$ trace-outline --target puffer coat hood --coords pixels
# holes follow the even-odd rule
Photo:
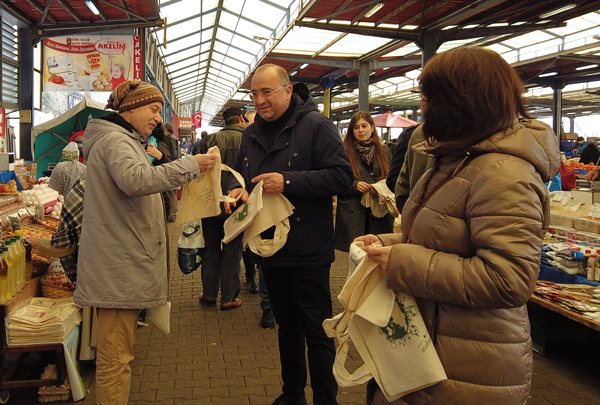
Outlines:
[[[379,235],[385,246],[392,245],[387,280],[388,288],[415,296],[422,315],[435,343],[436,350],[449,379],[401,398],[410,404],[525,404],[530,388],[532,372],[532,353],[529,321],[525,305],[532,294],[539,271],[542,241],[549,214],[549,198],[542,181],[553,177],[558,170],[560,159],[556,137],[546,125],[534,120],[521,120],[505,131],[495,134],[473,146],[461,145],[459,141],[429,145],[419,144],[417,150],[437,156],[433,168],[424,174],[414,188],[403,210],[402,223],[403,234]],[[371,404],[388,404],[378,392]]]

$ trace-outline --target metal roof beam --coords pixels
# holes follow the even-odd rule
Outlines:
[[[365,8],[354,17],[351,21],[351,25],[355,24],[369,12],[372,7],[372,5],[377,3],[381,1],[380,0],[376,0],[376,1],[364,4]]]
[[[118,9],[123,12],[127,14],[135,16],[135,17],[144,21],[146,22],[149,20],[144,17],[131,11],[126,8],[119,6],[113,3],[108,0],[99,0],[113,7]]]
[[[216,16],[215,21],[218,26],[221,22],[221,14],[223,10],[223,4],[224,0],[219,0],[218,5],[218,9],[216,12]],[[208,58],[209,60],[208,64],[210,67],[210,64],[217,39],[215,34],[212,39]],[[203,100],[206,92],[206,84],[208,73],[204,77],[202,85],[202,89],[201,100]]]
[[[218,42],[231,47],[235,49],[245,53],[249,55],[254,57],[256,55],[242,48],[236,46],[230,43],[228,43],[217,38],[214,38],[216,43],[217,42]]]
[[[600,57],[588,56],[578,56],[564,55],[560,55],[559,54],[558,59],[562,59],[575,61],[585,63],[596,64],[600,64]]]
[[[345,0],[343,3],[338,6],[334,12],[335,13],[346,8],[348,4],[349,4],[354,0]],[[331,19],[327,19],[327,22],[331,21]],[[317,21],[319,20],[315,20],[315,22]]]
[[[349,34],[347,33],[343,33],[331,41],[314,54],[312,56],[313,58],[316,57],[342,39]]]
[[[208,53],[208,51],[206,51],[188,57],[180,60],[175,63],[180,63],[187,60],[192,59],[193,59],[202,55]],[[175,70],[171,71],[168,72],[169,75],[175,73],[195,64],[195,63],[193,63],[180,68],[179,68]],[[207,61],[207,59],[205,59],[197,62],[196,63],[202,63]]]
[[[301,64],[306,63],[315,65],[347,69],[348,70],[358,70],[360,63],[359,61],[333,60],[334,59],[316,59],[308,57],[294,57],[286,56],[270,55],[269,58],[279,60],[293,62]],[[417,58],[413,59],[408,59],[405,58],[401,59],[394,59],[379,61],[369,61],[369,69],[377,69],[387,67],[394,67],[405,66],[420,65],[421,61]]]
[[[239,63],[241,63],[247,66],[248,66],[248,63],[246,61],[242,61],[229,55],[223,53],[215,49],[214,52],[225,57],[233,60]],[[230,66],[226,64],[224,64],[227,66]],[[244,73],[245,72],[241,71],[240,72]],[[237,70],[239,71],[238,69],[235,70]]]
[[[289,13],[289,9],[275,3],[271,1],[267,0],[258,0],[263,3],[279,9],[279,10],[284,11]]]
[[[213,29],[217,26],[216,25],[212,25],[208,27],[200,30],[198,30],[176,38],[171,40],[169,40],[169,44],[173,44],[172,43],[189,37],[203,32],[204,31],[211,29]],[[209,42],[211,41],[210,40],[199,43],[201,44]]]
[[[186,80],[188,80],[188,78],[181,79],[179,78],[182,78],[188,75],[193,74],[200,75],[202,70],[206,69],[207,70],[208,70],[208,66],[204,66],[195,70],[182,74],[178,76],[174,77],[171,78],[171,82],[174,86],[175,85],[182,82]],[[175,79],[180,79],[179,81],[175,81],[177,80]]]
[[[100,7],[96,0],[90,0],[96,8],[98,11],[100,16],[103,20],[103,21],[107,22],[108,20],[106,16]],[[127,14],[126,16],[128,16]]]
[[[552,87],[556,81],[564,81],[565,85],[571,84],[588,83],[586,82],[600,81],[600,73],[593,74],[584,76],[578,73],[577,74],[539,78],[527,82],[527,87],[531,87],[531,85],[536,85],[546,87]]]
[[[159,26],[163,24],[163,19],[158,19],[156,20],[151,20],[147,22],[139,21],[138,22],[125,20],[121,22],[116,21],[109,23],[97,23],[65,25],[59,25],[55,27],[45,27],[40,30],[36,30],[33,36],[34,42],[39,41],[42,37],[73,35],[79,33],[87,33],[96,32],[100,30],[112,28],[118,29],[123,28],[123,24],[126,23],[128,28],[145,28]]]
[[[209,42],[212,42],[212,40],[210,41],[206,41],[200,44],[194,44],[176,51],[172,52],[168,54],[163,55],[163,58],[166,58],[172,56],[190,49],[197,48],[202,44],[205,44]]]
[[[221,71],[223,69],[212,64],[213,62],[216,63],[221,64],[219,65],[225,66],[238,72],[244,75],[245,71],[239,69],[228,64],[215,60],[213,56],[213,58],[210,66]],[[230,73],[224,72],[227,74],[232,75],[230,76],[235,76]],[[213,52],[214,53],[218,53],[215,49]],[[224,54],[220,53],[218,54],[222,55]]]
[[[420,0],[410,0],[399,6],[381,18],[375,22],[375,26],[377,26],[383,23],[399,13],[405,9],[411,6]]]
[[[75,11],[65,0],[56,0],[68,13],[80,23],[84,22],[83,21],[82,19]]]
[[[374,50],[362,56],[357,60],[362,61],[366,61],[375,60],[381,57],[386,54],[402,47],[407,44],[407,41],[401,40],[393,40]]]
[[[126,9],[126,3],[125,5],[124,0],[119,0],[120,5],[124,8]],[[126,13],[126,17],[130,20],[132,20],[132,18],[130,14],[128,13]],[[158,11],[157,14],[158,15],[159,15]]]
[[[229,28],[222,26],[218,26],[218,28],[222,29],[231,33],[235,35],[237,35],[243,38],[253,42],[261,46],[263,46],[263,43],[253,38],[251,38],[240,33],[229,29]]]
[[[423,26],[423,29],[428,30],[434,30],[442,28],[449,25],[457,25],[465,19],[496,6],[504,2],[504,0],[477,0],[441,18],[436,19],[430,23]]]
[[[403,32],[399,30],[380,28],[375,28],[355,27],[346,25],[336,24],[313,23],[309,23],[298,20],[296,20],[294,25],[305,27],[340,32],[350,33],[354,34],[378,37],[394,39],[400,39],[415,42],[419,40],[419,35],[414,32]]]
[[[259,26],[264,29],[271,31],[273,35],[275,33],[274,29],[270,27],[253,20],[249,19],[249,18],[233,12],[232,11],[222,7],[222,11],[224,11],[227,13],[237,17],[255,25]]]
[[[41,5],[34,0],[28,0],[29,3],[37,10],[41,13],[42,13],[42,17],[38,25],[40,27],[42,26],[46,18],[47,18],[55,24],[57,24],[57,20],[49,13],[49,7],[51,3],[52,0],[48,0],[44,9],[43,7],[42,9]]]
[[[366,13],[370,9],[373,4],[381,2],[381,0],[371,0],[366,3],[365,3],[348,8],[341,9],[341,7],[338,7],[334,13],[321,17],[315,20],[316,23],[316,21],[325,20],[329,20],[333,19],[339,15],[366,7],[368,7],[365,12]]]
[[[565,22],[549,22],[551,23],[539,24],[526,24],[517,26],[495,27],[478,28],[468,29],[458,29],[444,30],[439,32],[444,41],[448,41],[480,37],[486,37],[518,33],[525,33],[545,29],[563,27],[567,25]]]

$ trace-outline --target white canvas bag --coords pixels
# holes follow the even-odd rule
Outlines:
[[[221,171],[229,171],[236,179],[243,189],[245,185],[243,177],[237,172],[233,170],[226,165],[221,163],[221,158],[219,150],[217,146],[212,146],[207,152],[207,154],[215,154],[217,159],[213,167],[202,175],[198,180],[194,180],[184,186],[176,220],[176,226],[180,227],[186,223],[198,219],[216,216],[221,213],[220,202],[233,202],[237,201],[241,198],[241,194],[235,199],[222,194],[221,185]]]
[[[226,243],[244,231],[243,246],[248,246],[256,254],[262,257],[270,257],[285,245],[290,228],[289,217],[293,212],[294,207],[284,195],[277,193],[262,193],[263,181],[259,181],[253,190],[246,203],[239,208],[236,212],[224,222],[225,236],[222,242]],[[259,234],[274,226],[275,230],[273,239],[263,240]],[[241,211],[245,213],[243,221],[239,221],[236,213]],[[246,211],[245,204],[251,204]]]
[[[397,208],[395,200],[395,195],[387,186],[385,179],[383,179],[371,185],[376,192],[375,196],[370,193],[364,193],[361,200],[361,204],[367,208],[371,208],[372,214],[375,218],[380,218],[384,216],[388,213],[394,217],[398,217],[400,213]]]
[[[338,297],[346,310],[334,318],[323,321],[323,326],[328,336],[334,337],[339,341],[333,371],[339,385],[345,387],[363,384],[372,378],[376,380],[387,400],[391,402],[409,393],[437,383],[447,378],[430,338],[414,298],[404,294],[395,295],[391,290],[387,289],[385,277],[377,264],[368,259],[357,244],[352,244],[350,248],[350,274]],[[351,344],[354,344],[364,363],[352,374],[346,369],[345,362]]]

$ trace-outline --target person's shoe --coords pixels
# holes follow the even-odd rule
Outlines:
[[[285,394],[282,394],[274,401],[272,405],[307,405],[307,402],[305,397],[304,397],[299,400],[294,401],[286,397]]]
[[[257,294],[258,292],[258,287],[257,283],[256,278],[255,276],[251,276],[247,281],[246,283],[249,291],[252,294]]]
[[[242,299],[240,298],[235,298],[234,300],[226,303],[222,303],[221,306],[221,310],[228,310],[240,307],[242,304]]]
[[[275,326],[275,320],[272,312],[270,308],[267,308],[263,309],[263,314],[260,321],[260,326],[263,328],[267,329],[274,328]]]
[[[216,300],[214,300],[207,298],[202,295],[200,295],[199,298],[200,303],[207,306],[216,306]]]

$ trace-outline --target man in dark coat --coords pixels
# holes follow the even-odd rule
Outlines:
[[[165,137],[165,142],[169,150],[169,154],[172,160],[176,159],[181,158],[181,150],[178,139],[174,135],[174,129],[172,123],[166,123],[163,125]],[[167,197],[168,195],[169,210],[167,214],[168,222],[175,222],[178,206],[177,193],[177,189],[173,189],[166,192]]]
[[[332,316],[332,307],[329,278],[331,264],[334,260],[333,203],[331,197],[348,189],[353,181],[352,170],[347,155],[335,126],[320,113],[306,86],[300,83],[292,87],[286,71],[278,65],[268,64],[257,69],[251,84],[251,94],[257,113],[256,121],[245,130],[240,152],[232,168],[243,175],[248,191],[243,190],[230,175],[231,198],[243,193],[242,201],[247,200],[248,192],[263,179],[263,193],[282,193],[294,207],[294,213],[289,217],[290,229],[285,245],[272,256],[260,259],[276,321],[279,326],[278,335],[283,384],[283,393],[272,405],[306,405],[304,390],[307,378],[305,343],[308,347],[308,358],[314,405],[336,404],[337,384],[332,371],[335,358],[335,346],[333,340],[327,337],[322,327],[322,321]],[[273,227],[260,236],[273,239]]]

